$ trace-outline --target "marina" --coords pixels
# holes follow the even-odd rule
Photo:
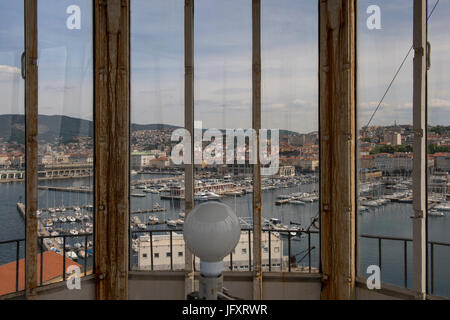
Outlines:
[[[93,232],[94,223],[93,218],[92,194],[84,192],[90,185],[89,179],[53,180],[51,188],[39,188],[39,205],[40,235],[53,238],[43,244],[45,250],[54,250],[61,253],[63,247],[62,236],[67,236],[66,248],[69,258],[81,263],[87,258],[88,269],[92,267],[93,240],[90,235],[85,243],[84,234]],[[285,241],[290,237],[292,253],[307,251],[307,240],[302,232],[309,227],[315,230],[318,226],[318,207],[317,178],[313,176],[301,176],[293,178],[264,179],[262,195],[263,204],[262,209],[264,228],[280,236]],[[408,200],[410,192],[403,187],[408,182],[393,184],[384,182],[371,184],[362,192],[358,208],[360,213],[358,220],[361,234],[372,234],[411,238],[412,208]],[[183,228],[184,218],[184,203],[183,199],[165,198],[173,190],[182,190],[182,184],[172,176],[168,180],[161,182],[144,183],[141,179],[135,181],[132,193],[143,193],[145,197],[131,197],[131,206],[130,227],[133,232],[142,232],[172,229],[177,230]],[[202,202],[201,198],[208,192],[212,192],[220,197],[215,201],[221,201],[233,208],[241,219],[249,222],[242,227],[251,225],[252,209],[252,182],[250,178],[233,179],[229,192],[210,191],[206,187],[230,181],[218,178],[205,177],[197,180],[198,189],[196,203]],[[0,217],[0,221],[6,221],[0,228],[3,228],[2,236],[11,238],[23,235],[23,219],[17,220],[17,203],[23,195],[23,183],[12,183],[0,185],[3,190],[3,213]],[[430,200],[429,223],[430,235],[434,241],[450,242],[449,235],[444,231],[450,229],[450,215],[447,210],[448,199],[436,193]],[[383,258],[386,263],[399,264],[399,251],[394,247],[383,247]],[[311,239],[311,246],[317,248],[311,251],[312,267],[319,268],[319,235],[314,235]],[[395,269],[388,266],[382,271],[386,282],[396,284],[398,280]],[[5,263],[14,259],[15,252],[0,248],[0,262]],[[362,253],[360,263],[362,269],[371,263],[371,256]],[[364,252],[376,249],[370,241],[360,240]],[[134,245],[131,249],[132,265],[138,263]],[[445,265],[446,261],[440,262],[441,257],[435,256],[436,262]],[[279,205],[275,204],[280,200],[286,200],[285,204]],[[143,177],[143,181],[157,181]],[[11,227],[5,228],[10,222],[15,222]],[[306,267],[300,263],[299,268]],[[69,188],[74,192],[66,192]],[[16,230],[14,235],[10,230]],[[136,239],[132,237],[134,244]]]

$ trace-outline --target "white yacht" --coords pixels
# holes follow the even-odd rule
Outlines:
[[[167,225],[172,227],[176,227],[177,224],[175,220],[168,220],[167,223]]]

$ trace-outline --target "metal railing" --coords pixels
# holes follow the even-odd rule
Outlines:
[[[16,246],[15,257],[16,268],[15,273],[16,273],[15,278],[15,292],[18,292],[19,290],[19,277],[20,273],[19,271],[20,251],[20,244],[22,241],[25,245],[25,239],[15,239],[17,240],[1,241],[0,242],[0,247],[1,245],[14,244],[14,242]]]
[[[358,237],[362,238],[371,239],[377,240],[378,252],[378,265],[381,271],[382,269],[382,241],[394,241],[403,242],[403,287],[408,289],[408,243],[413,241],[413,239],[400,237],[378,236],[372,235],[362,234]],[[450,243],[439,242],[433,241],[428,241],[429,249],[429,266],[428,270],[430,278],[429,281],[429,293],[434,295],[435,281],[435,270],[434,259],[435,261],[434,250],[435,246],[439,246],[450,247]]]
[[[279,234],[280,241],[287,244],[287,271],[291,272],[293,268],[297,267],[297,263],[299,263],[306,259],[308,260],[307,267],[308,273],[313,273],[313,262],[311,254],[317,248],[312,245],[311,234],[319,234],[319,231],[311,230],[296,230],[274,229],[263,229],[262,233],[268,233],[268,263],[265,264],[268,271],[272,271],[273,267],[272,246],[273,238],[275,234]],[[154,244],[155,234],[164,235],[169,235],[169,252],[166,252],[170,258],[169,264],[167,266],[169,270],[173,271],[174,267],[173,256],[174,256],[173,241],[173,233],[182,233],[184,229],[178,228],[173,228],[169,229],[159,229],[132,231],[131,235],[133,239],[137,239],[141,235],[148,235],[150,244],[150,263],[149,268],[144,269],[153,271],[156,269],[154,261],[155,255]],[[248,270],[252,272],[252,235],[253,229],[249,228],[242,228],[241,231],[248,233],[247,253],[248,257]],[[292,241],[304,241],[300,238],[305,234],[307,243],[306,249],[297,254],[292,254]],[[233,253],[229,254],[229,270],[232,271],[237,267],[233,258]],[[135,263],[130,263],[131,270],[143,270]],[[281,247],[280,249],[281,253],[280,269],[283,269],[283,257],[285,257]],[[135,255],[131,254],[131,259],[140,253],[137,248]],[[195,256],[193,266],[195,272],[196,269],[196,258]],[[303,254],[299,261],[297,261],[297,255]]]
[[[41,249],[39,253],[40,257],[39,265],[40,263],[39,278],[39,286],[45,285],[44,274],[44,268],[45,264],[44,255],[44,239],[62,239],[62,249],[57,253],[61,253],[62,263],[62,268],[61,273],[62,277],[60,281],[65,281],[67,276],[66,267],[66,253],[69,251],[66,249],[67,239],[84,238],[84,243],[85,257],[83,258],[84,276],[88,275],[88,269],[89,251],[88,247],[89,237],[93,237],[93,233],[88,234],[68,235],[46,236],[42,236],[38,237],[38,242]],[[19,282],[20,276],[19,264],[22,259],[20,257],[20,245],[21,243],[25,244],[25,239],[15,239],[17,240],[0,241],[0,246],[5,245],[11,244],[15,244],[15,262],[16,266],[15,275],[15,291],[9,293],[19,292],[25,289],[19,288],[20,280]],[[56,277],[55,279],[46,279],[54,281],[59,277]],[[25,277],[25,274],[22,275]]]
[[[84,245],[85,257],[83,258],[83,262],[84,276],[86,276],[88,272],[89,248],[88,244],[89,242],[88,238],[94,235],[91,233],[83,233],[85,234],[71,235],[66,234],[62,235],[48,236],[44,236],[38,237],[41,249],[40,262],[40,285],[43,285],[44,279],[43,281],[44,258],[43,252],[44,244],[44,240],[49,239],[63,239],[62,248],[62,256],[63,260],[62,269],[62,281],[65,281],[67,272],[66,271],[66,254],[72,250],[66,250],[67,239],[83,238]],[[59,254],[60,252],[55,251]]]

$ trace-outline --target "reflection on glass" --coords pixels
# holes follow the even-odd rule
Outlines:
[[[436,6],[436,0],[428,2],[430,16],[428,26],[428,40],[431,45],[431,67],[428,73],[428,132],[427,136],[428,154],[427,176],[428,186],[428,217],[427,221],[428,233],[428,261],[428,288],[429,293],[441,296],[450,297],[450,277],[448,273],[450,266],[450,153],[450,65],[448,58],[450,36],[448,16],[450,12],[450,3],[441,0]]]
[[[42,284],[65,278],[69,268],[80,268],[82,275],[92,273],[94,248],[92,235],[94,227],[93,210],[93,95],[92,0],[80,0],[73,6],[73,1],[63,0],[38,1],[38,28],[39,86],[38,90],[39,100],[38,166],[39,186],[38,194],[39,240],[42,256],[38,256],[38,282]],[[63,259],[66,259],[65,266],[67,270],[63,270]]]
[[[410,50],[412,43],[413,17],[413,3],[408,0],[403,0],[392,2],[363,0],[358,2],[358,41],[357,45],[358,67],[357,109],[358,119],[358,168],[359,172],[358,233],[359,276],[368,277],[367,269],[371,264],[381,267],[381,281],[399,286],[412,286],[412,243],[408,241],[394,241],[375,237],[395,237],[412,239],[412,146],[414,136],[412,126],[412,88],[413,54]],[[388,86],[399,68],[400,70],[391,87]],[[407,266],[404,262],[406,252]],[[366,235],[375,236],[369,239]]]
[[[24,82],[21,76],[21,56],[24,49],[24,14],[23,1],[0,1],[0,52],[0,194],[0,296],[18,290],[24,290],[25,276],[24,250],[25,244],[24,240],[17,242],[11,240],[24,239],[24,218],[17,208],[17,203],[25,203],[25,144],[24,93]],[[16,263],[19,259],[19,274],[16,273]]]
[[[131,152],[130,172],[131,182],[131,211],[130,215],[131,241],[131,269],[150,270],[170,270],[183,269],[185,264],[183,235],[181,231],[184,219],[184,165],[175,165],[171,158],[172,148],[176,145],[170,141],[174,130],[184,126],[184,3],[176,0],[150,2],[141,0],[131,1],[131,140],[130,144]]]
[[[316,1],[299,1],[289,0],[283,1],[263,0],[261,4],[262,12],[261,23],[262,33],[262,128],[279,130],[279,169],[274,175],[262,177],[262,207],[265,230],[275,229],[280,231],[270,232],[271,243],[278,242],[281,247],[278,256],[272,254],[271,267],[268,260],[269,249],[263,246],[263,270],[314,272],[318,272],[320,255],[319,242],[319,188],[318,184],[319,162],[318,117],[318,80],[317,75],[318,47],[318,14]],[[264,232],[266,238],[270,237],[268,232]]]
[[[195,205],[207,200],[217,199],[229,205],[241,219],[241,228],[252,229],[252,167],[248,157],[248,137],[239,146],[237,139],[226,139],[226,129],[232,130],[239,129],[248,130],[252,125],[252,2],[239,0],[221,1],[197,0],[195,4],[195,23],[194,27],[195,37],[195,109],[196,131],[199,135],[204,134],[204,142],[195,144],[195,155],[199,159],[195,168]],[[244,231],[234,253],[224,259],[224,269],[229,270],[242,271],[251,269],[252,237],[250,231]],[[218,148],[207,149],[214,143]],[[225,150],[230,147],[229,157]],[[217,129],[214,135],[213,129]]]

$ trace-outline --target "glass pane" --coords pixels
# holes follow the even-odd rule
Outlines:
[[[252,2],[239,0],[221,1],[197,0],[195,4],[195,56],[195,110],[196,132],[203,135],[203,143],[198,143],[194,152],[197,162],[195,169],[195,206],[206,200],[218,199],[232,208],[241,219],[243,229],[252,229],[252,167],[250,161],[245,158],[248,142],[247,138],[242,144],[242,148],[237,147],[237,139],[226,139],[225,129],[234,130],[239,128],[245,130],[252,129]],[[237,248],[232,257],[228,256],[224,260],[224,269],[230,270],[230,257],[232,260],[232,269],[241,271],[249,269],[249,256],[252,243],[248,241],[248,231],[243,231]],[[217,148],[207,150],[213,141]],[[229,146],[231,151],[230,156],[225,155]],[[239,156],[235,157],[236,151],[242,151]],[[198,268],[198,259],[195,260]]]
[[[78,267],[83,275],[92,273],[94,248],[92,235],[94,230],[93,207],[93,159],[94,155],[93,142],[93,51],[92,0],[78,0],[75,5],[70,0],[46,0],[38,2],[38,6],[39,104],[38,164],[39,168],[39,241],[42,254],[38,258],[38,280],[40,284],[62,280],[67,271]]]
[[[184,211],[184,166],[175,164],[171,158],[172,148],[176,145],[170,141],[174,130],[184,126],[184,2],[176,0],[156,1],[132,0],[131,5],[131,165],[131,219],[130,223],[132,236],[130,252],[132,269],[157,270],[184,269],[184,242],[182,234]]]
[[[359,276],[369,277],[368,266],[375,265],[381,267],[381,281],[399,286],[405,286],[404,241],[390,241],[385,237],[395,237],[405,239],[412,238],[412,146],[413,141],[412,118],[413,51],[412,51],[413,11],[413,1],[401,0],[393,2],[360,0],[358,4],[358,41],[357,45],[358,69],[357,107],[359,136],[358,146],[359,200],[358,222]],[[406,245],[407,261],[409,261],[408,253],[411,243]],[[412,264],[407,263],[407,270],[412,270]],[[408,286],[412,286],[412,279],[408,278]]]
[[[439,1],[433,0],[428,2],[429,11],[428,34],[428,40],[431,45],[431,67],[428,73],[428,166],[428,240],[431,241],[428,254],[429,264],[428,274],[429,278],[429,293],[447,297],[450,297],[450,276],[448,272],[450,268],[450,139],[450,93],[449,89],[450,83],[450,62],[448,58],[448,53],[450,37],[450,23],[447,18],[450,13],[450,3],[446,1]]]
[[[317,272],[319,267],[320,250],[319,245],[319,158],[318,107],[318,7],[317,1],[303,0],[287,0],[281,1],[263,0],[261,21],[262,29],[262,127],[271,131],[271,148],[277,143],[276,155],[279,159],[279,168],[262,176],[262,189],[264,229],[268,230],[275,229],[272,233],[271,246],[278,242],[282,248],[276,259],[272,261],[269,269],[267,241],[263,242],[263,270],[284,271]],[[277,141],[273,140],[275,129],[279,132]],[[271,258],[277,256],[272,252]]]
[[[0,180],[0,296],[9,293],[24,289],[25,278],[24,257],[24,246],[25,231],[24,217],[16,204],[25,202],[25,129],[24,106],[24,81],[21,76],[21,56],[24,49],[24,12],[23,1],[13,1],[1,0],[0,6],[0,56]],[[20,260],[18,274],[17,271],[16,260]],[[18,242],[10,240],[21,240]]]

